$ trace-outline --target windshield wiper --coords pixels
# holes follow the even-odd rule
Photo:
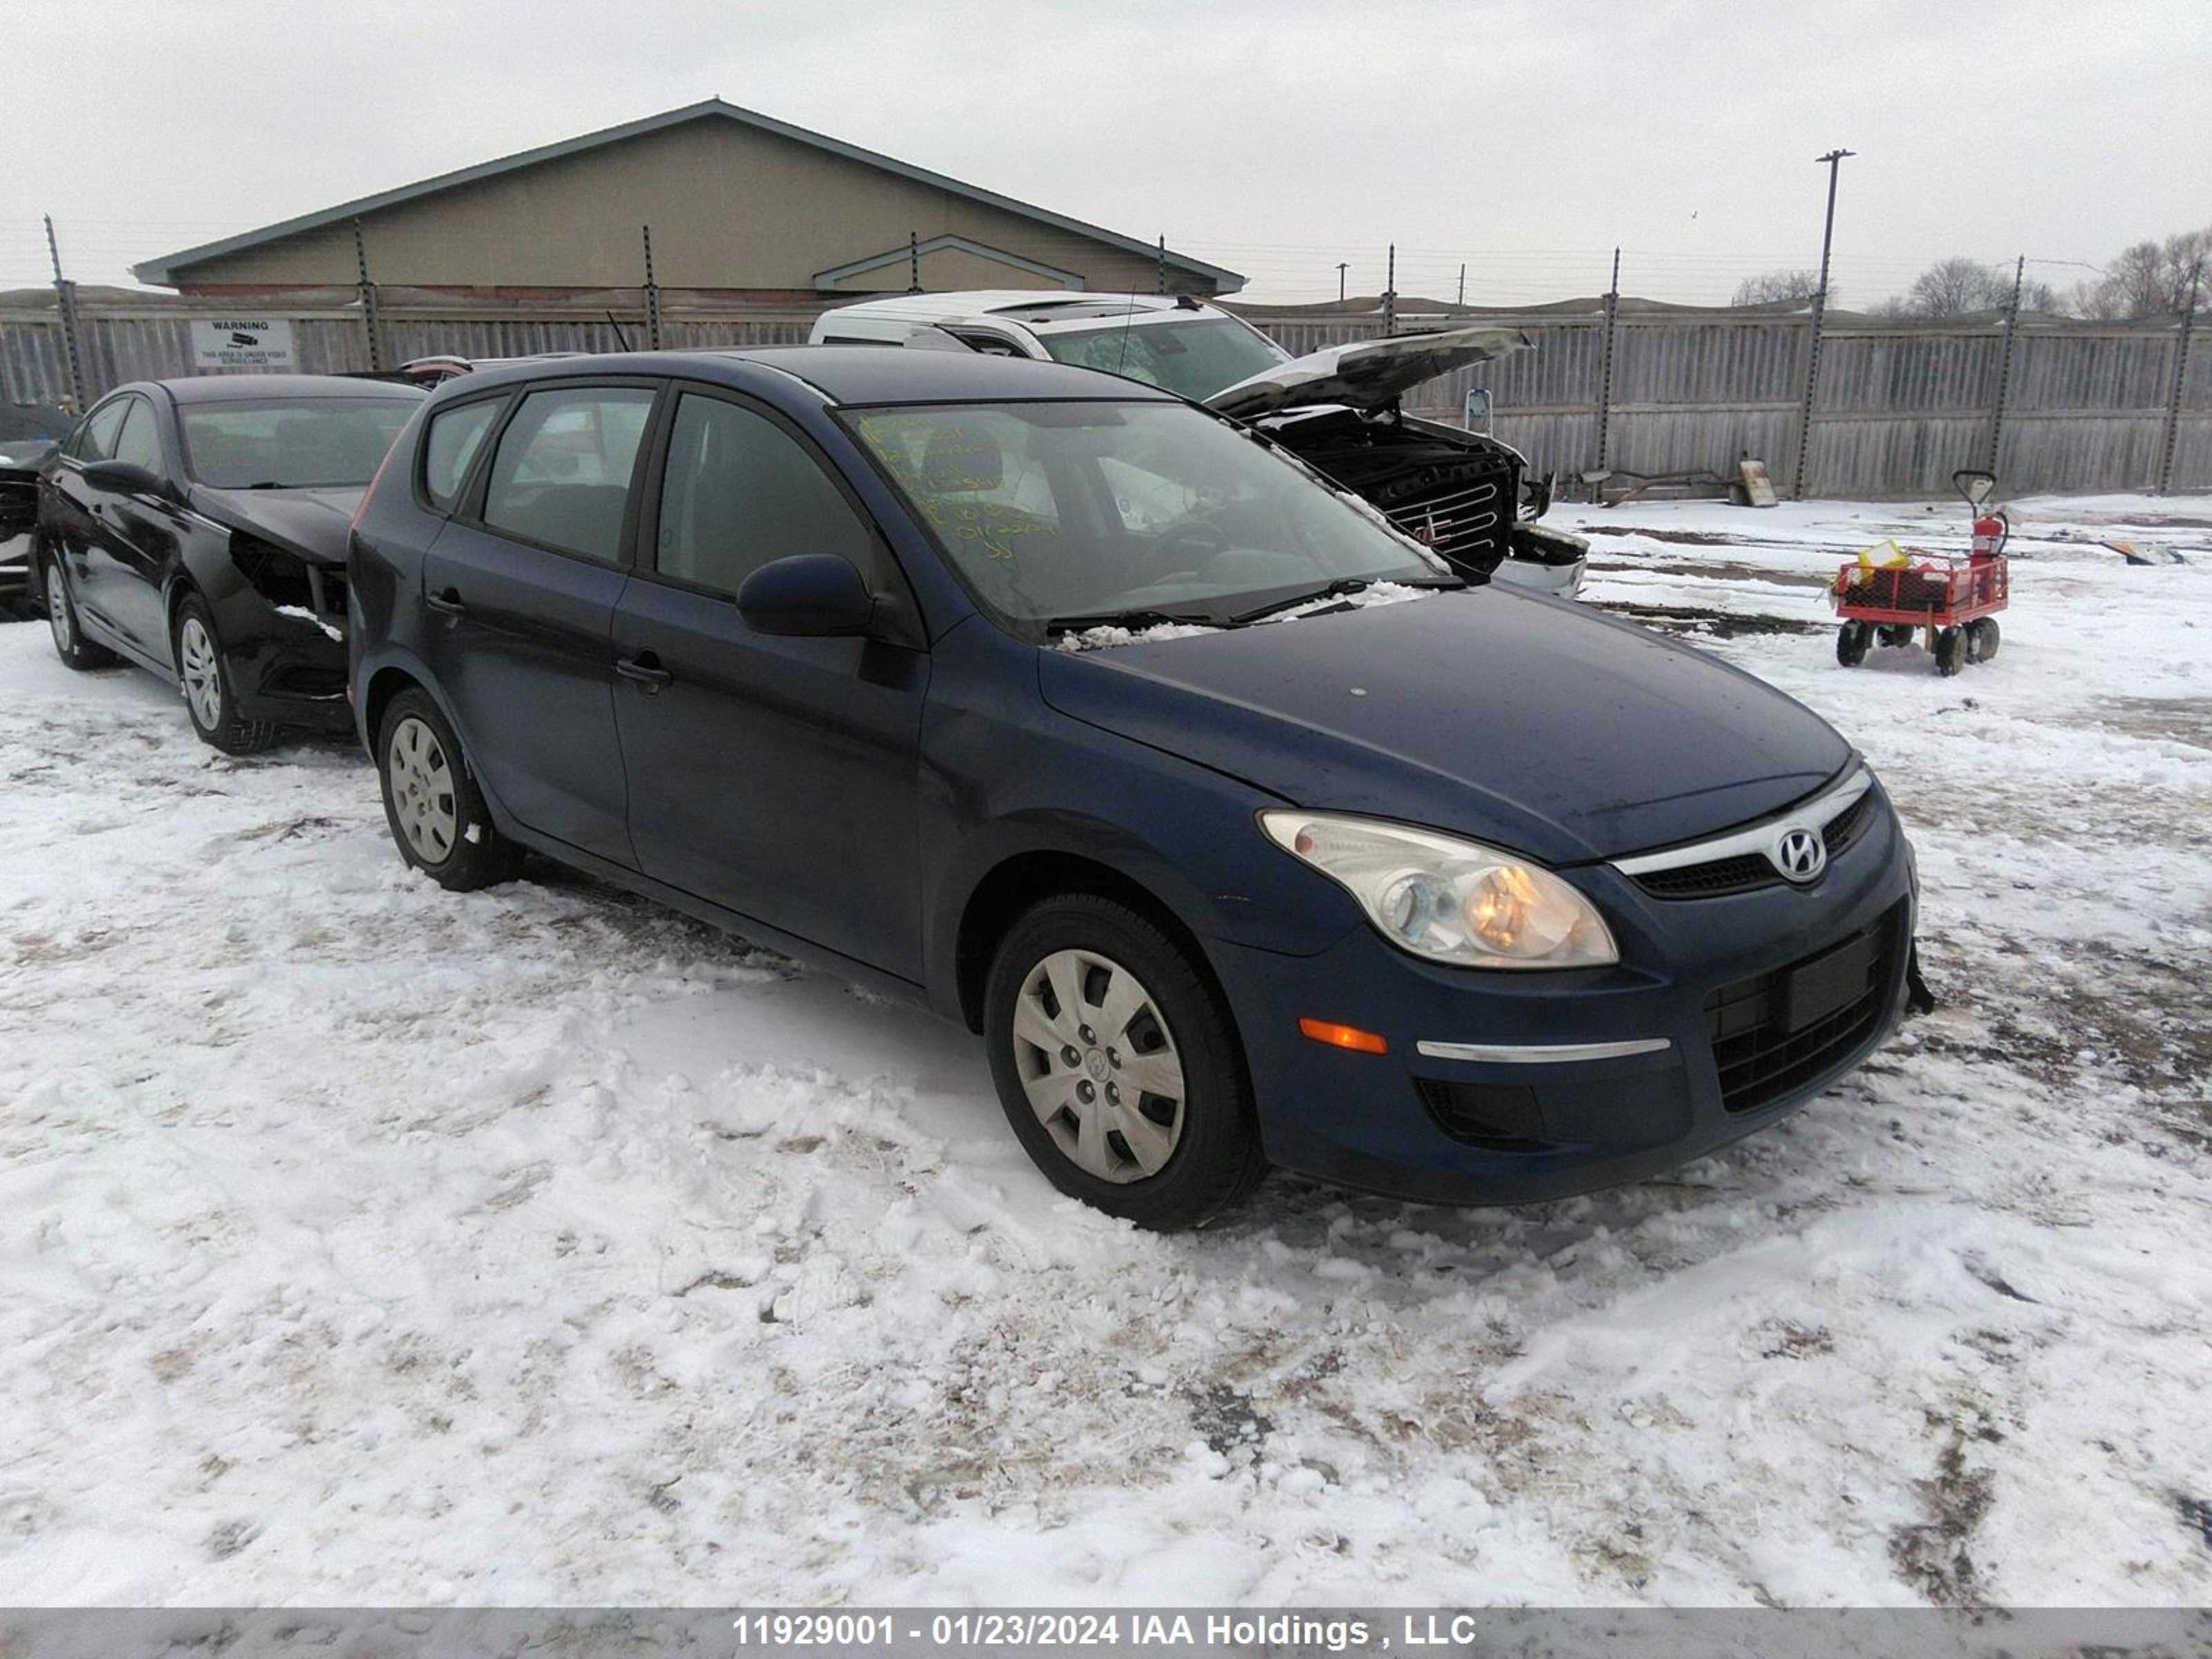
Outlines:
[[[1229,626],[1241,625],[1315,602],[1350,596],[1365,590],[1381,578],[1340,578],[1304,592],[1232,615],[1227,619]],[[1430,576],[1395,582],[1398,586],[1431,587],[1459,587],[1466,585],[1457,579]]]
[[[1042,625],[1049,633],[1080,630],[1094,627],[1110,626],[1139,629],[1168,624],[1181,624],[1213,627],[1221,626],[1219,620],[1212,615],[1198,612],[1176,612],[1145,609],[1132,609],[1055,617],[1046,620]]]

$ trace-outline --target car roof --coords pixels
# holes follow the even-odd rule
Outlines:
[[[1201,301],[1170,295],[1054,289],[1033,290],[983,290],[899,295],[834,308],[823,313],[823,322],[833,327],[837,318],[880,318],[907,321],[1008,319],[1042,327],[1120,319],[1133,313],[1140,320],[1175,315],[1221,314],[1217,308]]]
[[[739,367],[756,366],[806,386],[835,404],[884,404],[1067,399],[1175,402],[1174,394],[1123,378],[1053,362],[979,354],[963,349],[918,349],[896,346],[820,345],[728,350],[689,350],[614,354],[511,366],[448,380],[438,392],[441,399],[458,399],[481,391],[542,381],[568,381],[588,376],[684,376],[740,385]]]
[[[421,388],[395,383],[338,376],[274,374],[217,374],[169,379],[154,382],[179,403],[206,403],[272,398],[420,398],[427,395]]]

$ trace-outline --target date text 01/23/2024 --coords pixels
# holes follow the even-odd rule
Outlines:
[[[937,1649],[1136,1646],[1195,1649],[1290,1644],[1342,1652],[1463,1645],[1475,1638],[1480,1621],[1468,1612],[1402,1613],[1395,1643],[1381,1620],[1308,1613],[994,1612],[891,1613],[823,1612],[747,1613],[733,1620],[732,1631],[739,1648],[874,1647],[894,1650],[907,1644]]]

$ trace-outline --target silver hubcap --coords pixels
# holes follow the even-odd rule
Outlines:
[[[61,566],[57,562],[47,566],[46,587],[51,630],[58,649],[65,655],[72,649],[74,629]]]
[[[1184,1120],[1185,1077],[1172,1034],[1146,988],[1122,966],[1095,952],[1067,949],[1048,955],[1028,973],[1018,997],[1012,1033],[1014,1056],[1031,1109],[1064,1154],[1085,1174],[1124,1184],[1157,1175],[1179,1143]]]
[[[453,853],[457,837],[457,814],[451,765],[435,733],[421,720],[408,716],[395,727],[387,757],[387,779],[397,819],[409,846],[425,863],[441,863]]]
[[[186,618],[179,632],[180,669],[185,698],[197,723],[204,730],[215,731],[222,725],[222,691],[215,647],[205,627],[197,616]]]

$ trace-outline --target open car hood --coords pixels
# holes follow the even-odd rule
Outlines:
[[[1465,366],[1484,362],[1534,344],[1521,329],[1498,327],[1473,327],[1351,343],[1315,352],[1222,389],[1204,400],[1212,409],[1246,421],[1288,409],[1327,404],[1373,410],[1389,407],[1410,387]]]

